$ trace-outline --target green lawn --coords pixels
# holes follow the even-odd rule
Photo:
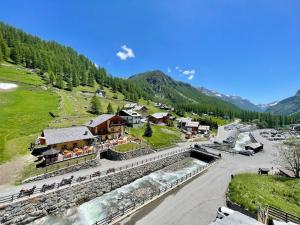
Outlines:
[[[52,118],[49,113],[50,112],[56,113],[58,104],[58,96],[50,90],[32,85],[42,85],[42,80],[35,74],[31,73],[29,74],[19,67],[13,66],[0,66],[0,82],[14,82],[18,84],[18,88],[12,91],[6,92],[0,92],[0,164],[10,160],[17,156],[29,153],[28,148],[29,144],[35,139],[37,134],[48,125]],[[15,82],[19,81],[23,83]]]
[[[125,152],[132,151],[139,148],[141,145],[133,143],[129,143],[125,144],[122,144],[114,147],[114,150],[118,152]]]
[[[259,204],[261,206],[271,205],[279,208],[292,214],[300,216],[300,179],[294,179],[286,178],[278,176],[263,176],[255,174],[241,174],[234,177],[229,186],[229,198],[233,201],[255,213]]]
[[[177,141],[181,140],[181,132],[175,127],[162,126],[152,125],[151,127],[153,132],[152,137],[143,137],[145,126],[144,127],[136,128],[128,128],[128,132],[132,135],[140,138],[148,144],[155,149],[162,148],[174,145]]]

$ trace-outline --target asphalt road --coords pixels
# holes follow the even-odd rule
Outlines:
[[[261,138],[257,130],[254,134],[258,141],[264,143],[265,150],[251,157],[240,155],[234,155],[227,153],[223,153],[223,159],[213,167],[209,169],[206,173],[196,178],[187,184],[179,188],[173,192],[155,202],[151,203],[129,217],[119,223],[119,224],[130,225],[136,224],[137,225],[206,225],[213,221],[215,218],[218,207],[225,205],[225,194],[231,178],[231,174],[236,174],[242,172],[257,172],[259,167],[270,167],[274,166],[274,151],[276,151],[273,144]]]

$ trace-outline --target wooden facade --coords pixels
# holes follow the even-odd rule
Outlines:
[[[100,141],[103,141],[116,139],[123,138],[125,135],[125,121],[122,117],[118,116],[115,115],[108,119],[100,122],[101,123],[91,126],[87,125],[92,134],[98,136]]]

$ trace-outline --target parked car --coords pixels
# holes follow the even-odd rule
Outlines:
[[[228,216],[233,213],[234,213],[234,210],[228,208],[223,206],[224,207],[219,207],[217,211],[217,215],[216,218],[219,219],[223,219],[223,218]]]

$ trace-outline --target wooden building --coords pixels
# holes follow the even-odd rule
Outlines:
[[[85,125],[90,130],[93,135],[97,135],[98,136],[100,141],[103,141],[117,139],[121,138],[125,136],[125,120],[121,117],[116,115],[108,114],[103,114],[90,121],[83,125]]]
[[[126,122],[127,125],[132,126],[136,125],[141,123],[142,116],[138,113],[132,110],[121,110],[118,115],[123,118]]]
[[[170,119],[171,114],[167,113],[155,113],[153,114],[148,117],[149,121],[155,124],[168,124],[170,122],[171,118]]]
[[[59,150],[72,149],[77,147],[81,147],[92,144],[93,140],[94,142],[94,137],[87,127],[83,126],[78,126],[80,127],[59,128],[55,129],[45,129],[42,133],[41,137],[38,138],[38,145],[46,146],[51,149],[51,148]]]
[[[199,122],[195,122],[191,121],[192,122],[187,122],[185,125],[185,129],[186,131],[192,133],[190,134],[196,135],[198,132]]]

